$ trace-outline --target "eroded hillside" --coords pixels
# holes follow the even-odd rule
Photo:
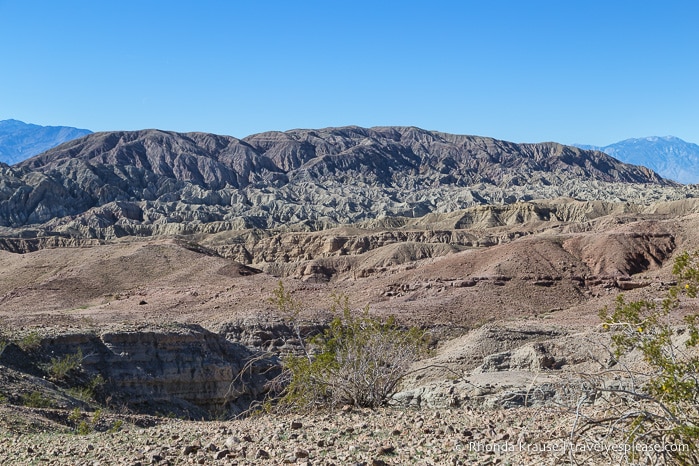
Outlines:
[[[377,312],[398,314],[408,321],[472,327],[478,323],[505,317],[523,317],[579,306],[617,291],[660,286],[668,277],[667,266],[676,251],[699,247],[697,202],[682,201],[641,206],[624,203],[606,203],[559,200],[497,207],[485,206],[447,214],[434,214],[418,219],[390,219],[313,232],[242,231],[205,235],[91,241],[37,246],[30,240],[4,240],[8,250],[0,252],[0,302],[7,319],[20,322],[46,319],[46,323],[94,321],[95,325],[122,320],[140,319],[157,321],[168,318],[198,323],[231,320],[239,316],[275,319],[267,298],[279,279],[287,280],[307,302],[310,314],[326,309],[331,291],[346,291],[358,307],[368,304]]]
[[[473,206],[565,197],[592,200],[649,202],[684,198],[692,189],[664,179],[647,168],[624,164],[604,154],[553,143],[518,144],[481,137],[452,135],[407,127],[366,128],[349,127],[256,134],[243,139],[200,133],[176,133],[153,130],[93,134],[57,147],[12,167],[0,167],[0,233],[5,237],[58,236],[64,238],[110,239],[115,237],[208,233],[255,228],[291,228],[297,230],[315,230],[385,217],[419,218],[431,213],[447,213]]]

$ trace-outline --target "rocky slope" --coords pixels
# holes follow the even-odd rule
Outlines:
[[[3,236],[22,236],[52,233],[73,237],[110,238],[128,235],[158,235],[276,227],[281,226],[313,230],[385,216],[419,217],[432,212],[448,212],[473,205],[565,196],[592,199],[652,201],[685,197],[688,193],[646,168],[626,165],[606,155],[552,143],[516,144],[481,137],[452,135],[411,128],[366,128],[349,127],[258,134],[243,139],[199,133],[180,134],[154,130],[94,134],[62,145],[13,167],[0,167],[0,223]]]
[[[1,120],[0,125],[0,162],[11,165],[22,161],[41,153],[65,142],[90,134],[89,130],[60,126],[42,126],[26,123],[16,120]]]
[[[449,465],[458,466],[506,464],[533,466],[565,464],[570,455],[561,448],[570,442],[566,435],[575,418],[556,411],[547,412],[524,409],[501,411],[452,408],[427,411],[389,409],[350,411],[329,414],[313,413],[296,416],[268,416],[225,422],[188,422],[177,420],[142,418],[132,419],[103,414],[98,424],[100,431],[77,436],[64,426],[64,433],[48,435],[36,430],[56,428],[56,424],[37,423],[29,433],[17,429],[6,437],[0,437],[0,462],[15,464],[91,465],[100,464],[142,465],[146,464],[277,465],[283,464],[314,465],[413,465],[426,466]],[[606,455],[595,451],[573,455],[578,464],[625,464],[623,454]],[[21,425],[37,418],[37,413],[28,409],[8,410],[0,406],[0,417],[25,419]],[[122,418],[124,422],[119,432],[103,432]],[[90,422],[90,415],[86,412],[83,422]],[[60,413],[50,412],[58,418]]]
[[[399,393],[391,407],[369,410],[345,407],[334,412],[317,411],[292,414],[266,414],[245,418],[228,418],[214,422],[197,422],[128,413],[112,409],[97,411],[79,404],[71,410],[0,403],[0,461],[26,465],[41,462],[60,465],[65,464],[355,464],[478,465],[507,464],[530,465],[553,464],[627,464],[623,450],[595,450],[594,445],[624,445],[622,436],[603,427],[580,428],[581,416],[610,415],[604,405],[579,402],[580,373],[608,372],[609,352],[594,340],[608,342],[608,335],[593,330],[581,335],[538,323],[516,328],[507,325],[486,326],[445,344],[432,359],[423,362],[423,369],[414,374],[408,383],[418,386]],[[134,337],[125,348],[123,335],[115,350],[147,349],[167,353],[172,347],[137,346]],[[179,361],[197,360],[200,351],[178,353]],[[652,451],[644,457],[648,464],[666,464]],[[140,351],[135,358],[150,368],[159,358],[144,360]],[[183,391],[187,384],[170,384],[167,388]],[[204,395],[211,389],[193,382],[189,389],[205,388]],[[8,371],[4,371],[0,376],[7,388]],[[102,340],[115,341],[115,335],[107,333]],[[575,444],[592,448],[570,450]],[[122,375],[139,375],[133,371],[122,371]],[[21,376],[25,385],[33,377]],[[444,380],[444,367],[451,369]],[[182,368],[188,378],[189,365]],[[140,391],[154,387],[148,383]]]

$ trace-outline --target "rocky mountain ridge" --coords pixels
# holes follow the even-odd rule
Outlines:
[[[263,133],[241,139],[202,133],[181,134],[156,130],[97,133],[64,144],[12,167],[0,166],[0,228],[2,237],[53,234],[71,237],[98,238],[168,234],[208,233],[229,230],[284,227],[299,230],[314,230],[383,217],[420,217],[429,213],[448,212],[480,204],[505,204],[542,198],[572,197],[581,199],[626,200],[644,203],[688,197],[688,190],[643,167],[626,165],[604,154],[553,143],[517,144],[482,137],[453,135],[406,127],[370,128],[348,127]]]

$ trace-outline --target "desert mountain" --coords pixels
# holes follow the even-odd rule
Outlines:
[[[0,121],[0,162],[8,164],[14,164],[34,156],[63,143],[90,134],[89,130],[60,126],[43,126],[25,123],[21,121],[11,119]]]
[[[0,226],[94,238],[140,235],[209,232],[285,226],[308,230],[384,217],[418,217],[433,212],[448,212],[480,204],[507,204],[519,201],[566,196],[584,199],[648,201],[676,199],[686,196],[676,184],[643,167],[627,165],[603,153],[553,143],[518,144],[482,137],[445,134],[411,127],[341,128],[262,133],[241,139],[204,133],[178,133],[155,130],[97,133],[73,140],[11,167],[0,167]],[[19,234],[6,228],[4,236]]]
[[[699,183],[699,145],[687,142],[679,138],[671,136],[663,137],[652,137],[628,139],[603,147],[579,145],[582,149],[602,151],[624,162],[648,167],[665,177],[683,183]]]

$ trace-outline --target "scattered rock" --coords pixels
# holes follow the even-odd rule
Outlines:
[[[299,421],[292,421],[290,425],[290,426],[292,430],[297,430],[302,428],[303,426],[303,424]]]
[[[384,455],[393,454],[395,451],[395,446],[391,445],[383,445],[378,448],[377,453],[379,455]]]
[[[240,444],[240,439],[234,436],[229,436],[225,441],[225,447],[231,450],[233,449]]]
[[[196,445],[188,445],[183,448],[182,453],[184,455],[188,455],[193,454],[199,451],[200,447]]]

